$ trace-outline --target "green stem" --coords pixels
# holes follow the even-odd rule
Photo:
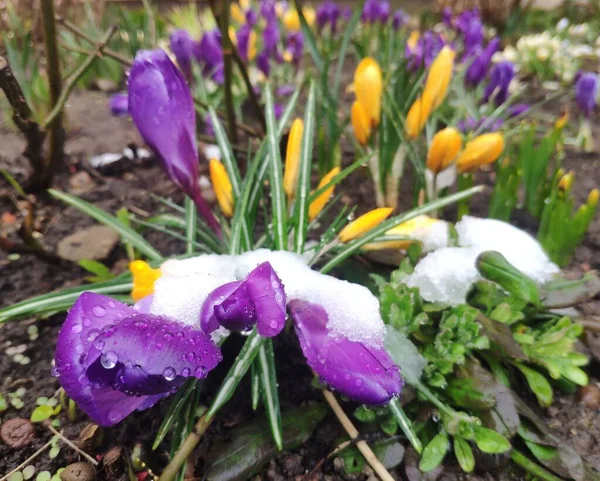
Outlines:
[[[562,481],[561,479],[528,458],[525,455],[513,448],[511,454],[511,458],[513,462],[522,468],[526,471],[534,476],[547,481]]]
[[[417,453],[421,454],[423,449],[422,444],[413,429],[412,424],[403,409],[397,397],[395,397],[389,402],[388,407],[394,418],[409,441]]]
[[[458,191],[462,192],[469,189],[473,187],[473,177],[471,173],[463,174],[458,176]],[[470,210],[470,201],[467,197],[458,202],[457,211],[457,220],[459,220],[464,216],[469,214]]]
[[[197,210],[195,204],[189,197],[185,197],[185,211],[186,229],[185,233],[187,241],[186,242],[186,253],[190,254],[195,252],[196,239],[197,229]]]
[[[283,450],[283,438],[278,391],[272,340],[268,338],[260,349],[257,357],[264,404],[274,441],[280,451]]]

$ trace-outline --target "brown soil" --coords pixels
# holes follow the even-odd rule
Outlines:
[[[130,142],[140,141],[129,119],[117,119],[109,116],[106,95],[90,92],[75,95],[69,104],[69,164],[56,178],[56,188],[73,191],[73,175],[83,176],[87,189],[78,195],[111,213],[123,206],[138,212],[158,213],[166,208],[150,198],[149,192],[169,197],[178,202],[183,198],[155,163],[131,166],[117,176],[104,176],[90,169],[87,162],[91,155],[120,151]],[[11,407],[0,417],[0,423],[15,417],[29,417],[39,396],[54,396],[59,384],[49,375],[58,330],[65,315],[59,314],[44,320],[32,319],[0,325],[0,349],[25,344],[30,364],[21,367],[10,355],[0,354],[0,393],[5,396],[19,387],[25,387],[24,406],[20,411]],[[68,264],[58,266],[45,263],[29,255],[10,260],[0,252],[0,306],[5,306],[26,298],[80,282],[85,273],[81,268]],[[312,438],[298,449],[280,455],[253,479],[260,481],[300,480],[334,449],[344,434],[330,414],[314,432]],[[130,450],[137,444],[143,445],[142,459],[158,473],[164,464],[168,447],[161,446],[156,454],[148,450],[168,404],[167,400],[147,412],[133,414],[118,426],[104,431],[104,441],[87,452],[99,457],[115,445]],[[545,414],[556,431],[599,468],[600,420],[598,413],[578,405],[573,409],[574,396],[564,396]],[[319,392],[310,387],[311,377],[293,335],[283,335],[276,340],[276,349],[286,355],[277,355],[282,409],[320,400]],[[68,208],[46,195],[37,197],[38,222],[43,244],[52,250],[61,239],[79,229],[94,224],[92,220],[72,208]],[[245,380],[233,399],[224,409],[198,449],[200,456],[232,428],[263,415],[261,408],[255,413],[250,408],[250,385]],[[577,172],[577,201],[584,201],[591,188],[600,185],[600,171],[597,156],[584,156],[569,150],[565,164]],[[5,125],[0,127],[0,165],[22,181],[28,172],[19,154],[23,147],[20,137]],[[52,437],[47,428],[37,425],[35,442],[17,450],[0,443],[0,476],[18,465]],[[572,266],[575,272],[599,267],[600,219],[596,219],[583,244],[578,249]],[[351,193],[352,201],[365,210],[374,203],[372,187],[361,170],[346,180],[346,191]],[[347,475],[337,462],[327,461],[306,480],[373,480],[368,471],[357,475]],[[471,476],[462,475],[455,467],[447,466],[439,475],[440,479],[499,480],[525,479],[519,472],[497,470]],[[33,462],[38,472],[47,469],[53,471],[80,459],[77,453],[63,445],[60,454],[52,461],[45,452]],[[182,251],[182,242],[151,232],[147,238],[165,255]],[[81,413],[76,423],[70,423],[61,416],[64,436],[75,441],[89,421]],[[219,378],[226,372],[227,366],[224,362],[205,385],[202,401],[208,402]],[[122,271],[126,266],[122,249],[118,248],[106,262],[116,271]],[[225,359],[232,359],[241,343],[227,342]],[[3,195],[0,199],[0,214],[14,211],[12,204]],[[29,341],[27,328],[34,324],[40,329],[37,341]],[[415,479],[402,467],[394,472],[397,479]],[[8,186],[2,179],[0,191],[8,191]],[[591,314],[596,309],[591,303],[585,310]],[[411,186],[408,179],[404,192],[407,196]],[[100,476],[112,479],[106,470]],[[203,471],[199,462],[197,475]]]

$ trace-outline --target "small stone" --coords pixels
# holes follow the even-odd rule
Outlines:
[[[4,422],[0,428],[0,437],[4,443],[8,445],[9,447],[18,449],[29,445],[35,437],[35,427],[29,420],[21,418],[15,418]]]
[[[62,239],[58,245],[57,251],[59,256],[64,259],[71,261],[76,262],[86,259],[93,260],[101,260],[106,258],[111,252],[119,241],[119,236],[117,232],[110,228],[105,226],[92,226],[92,227],[80,230]]]
[[[92,179],[89,173],[85,171],[81,171],[76,173],[70,177],[69,182],[70,192],[75,195],[80,195],[88,191],[92,188],[94,184]]]
[[[103,438],[103,429],[96,424],[90,423],[85,426],[80,433],[77,444],[79,448],[85,451],[89,451],[94,449],[98,447],[102,442]]]
[[[600,389],[597,385],[593,384],[589,384],[580,388],[577,394],[577,400],[583,404],[587,409],[595,410],[600,408]]]
[[[77,462],[79,463],[74,463],[68,466],[60,473],[60,477],[62,481],[94,481],[96,478],[96,472],[93,466],[86,462]]]

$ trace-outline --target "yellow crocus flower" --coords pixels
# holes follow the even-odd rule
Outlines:
[[[595,207],[598,203],[598,202],[600,195],[600,191],[596,188],[594,188],[589,194],[587,202],[588,205],[593,206]]]
[[[305,6],[302,10],[304,16],[307,23],[309,27],[311,27],[315,24],[316,18],[316,12],[314,8],[309,6]]]
[[[256,56],[257,52],[257,36],[256,31],[252,30],[249,35],[248,46],[248,59],[249,61],[253,61]]]
[[[456,161],[459,172],[462,173],[468,172],[481,166],[492,163],[498,159],[504,150],[504,139],[501,133],[487,133],[479,136],[467,143],[465,148]]]
[[[561,177],[558,186],[560,190],[565,191],[570,189],[572,185],[574,178],[574,173],[575,172],[571,171]]]
[[[289,8],[283,15],[282,21],[287,31],[294,32],[298,32],[301,28],[301,24],[299,16],[295,8]]]
[[[228,217],[233,217],[233,212],[234,202],[232,185],[225,168],[219,160],[212,158],[209,163],[209,170],[211,182],[220,208],[224,215]]]
[[[561,117],[556,120],[555,124],[555,128],[558,130],[562,130],[565,126],[569,118],[569,117],[568,113],[564,113]]]
[[[235,30],[231,25],[228,30],[230,39],[233,46],[237,47],[238,45],[237,38],[237,34]]]
[[[231,3],[230,10],[230,15],[233,20],[239,24],[243,24],[246,22],[246,18],[244,12],[240,6],[236,3]]]
[[[289,199],[294,197],[297,185],[301,148],[301,144],[303,133],[303,123],[302,119],[296,118],[292,124],[288,138],[286,153],[285,168],[283,183],[284,189]]]
[[[137,259],[129,264],[129,269],[133,276],[133,288],[131,294],[132,297],[136,302],[149,295],[154,293],[154,282],[160,277],[161,273],[160,269],[154,269],[147,263]]]
[[[338,235],[338,239],[343,243],[346,243],[354,239],[371,230],[385,220],[392,213],[393,209],[385,207],[383,208],[379,208],[372,210],[361,216],[343,228]]]
[[[424,92],[428,92],[432,99],[432,110],[435,110],[445,99],[452,76],[453,67],[454,63],[455,53],[449,46],[444,46],[430,66],[429,72],[425,83]]]
[[[328,188],[313,201],[311,203],[309,207],[309,220],[312,221],[316,218],[323,209],[329,200],[334,191],[335,187],[333,184],[332,186]],[[334,177],[340,173],[340,167],[335,167],[322,178],[318,185],[317,190],[319,190],[327,185],[331,182]]]
[[[352,104],[351,115],[351,121],[355,136],[361,145],[366,145],[371,133],[371,127],[368,116],[362,104],[357,100]]]
[[[251,7],[251,0],[239,0],[239,4],[243,11],[248,11]]]
[[[410,237],[414,240],[393,240],[370,243],[363,246],[361,249],[371,251],[377,250],[392,249],[397,250],[406,249],[412,244],[427,235],[430,228],[434,225],[444,221],[424,215],[420,215],[393,228],[387,231],[384,236],[395,236]]]
[[[428,151],[427,160],[427,168],[432,172],[436,174],[447,168],[455,158],[461,149],[462,144],[462,140],[458,131],[452,127],[448,127],[435,134]]]
[[[416,100],[412,105],[406,117],[405,124],[405,132],[410,139],[414,139],[418,137],[426,123],[432,110],[432,98],[427,92],[423,92],[423,95]]]
[[[411,51],[415,49],[417,45],[418,41],[420,37],[420,32],[416,30],[415,30],[411,32],[407,41],[407,45]]]
[[[358,65],[355,71],[354,78],[354,88],[357,100],[361,103],[368,116],[369,122],[372,127],[376,127],[380,123],[382,88],[382,73],[379,65],[376,60],[370,57],[365,57]]]

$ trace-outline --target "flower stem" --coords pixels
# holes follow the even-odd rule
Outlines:
[[[547,470],[532,461],[520,452],[513,448],[511,454],[511,458],[513,462],[522,468],[526,471],[534,476],[546,481],[561,481],[561,478],[554,475]]]
[[[345,413],[335,397],[330,391],[323,389],[322,391],[325,399],[338,419],[340,423],[352,440],[354,440],[359,436],[359,432]],[[364,440],[356,442],[356,446],[374,471],[382,481],[394,481],[394,479],[369,446]]]
[[[423,448],[420,440],[414,431],[411,422],[402,408],[398,399],[395,396],[389,403],[388,407],[394,418],[409,441],[417,453],[421,454]]]

